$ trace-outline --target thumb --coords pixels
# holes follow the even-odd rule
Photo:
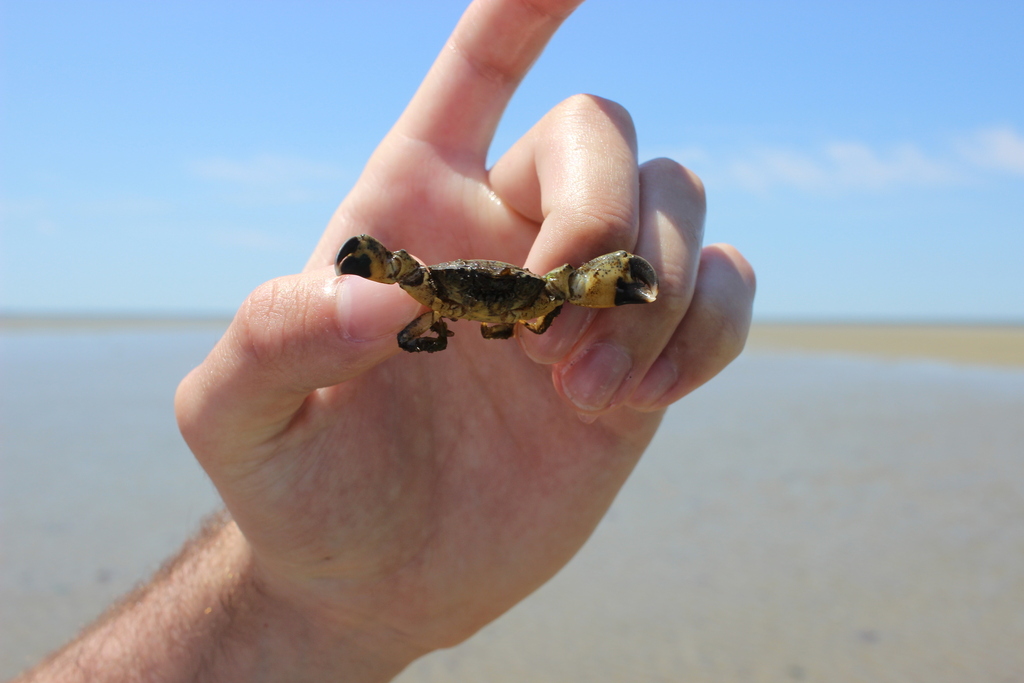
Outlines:
[[[353,275],[335,276],[332,267],[270,280],[251,293],[210,355],[179,384],[174,406],[182,434],[196,455],[242,450],[264,443],[284,430],[309,395],[316,389],[342,383],[364,372],[399,351],[395,335],[417,315],[421,306],[398,287],[375,283]]]

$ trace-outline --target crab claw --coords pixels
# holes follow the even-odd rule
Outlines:
[[[640,303],[650,303],[656,300],[658,292],[657,274],[652,266],[643,258],[624,251],[618,251],[597,258],[584,264],[569,276],[569,302],[580,306],[600,308]]]
[[[657,274],[649,262],[639,256],[628,254],[628,276],[621,276],[616,285],[615,306],[637,303],[652,303],[656,300],[658,292],[658,285]]]
[[[393,255],[376,239],[368,235],[363,234],[349,239],[341,248],[336,258],[335,271],[337,275],[348,274],[354,274],[372,280],[388,284],[395,283],[394,279],[389,272],[389,264]]]

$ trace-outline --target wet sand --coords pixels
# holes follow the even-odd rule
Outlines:
[[[1024,366],[1024,325],[962,325],[832,324],[761,323],[753,325],[747,348],[792,352],[801,351],[820,353],[862,355],[902,359],[930,359],[969,364],[1009,366]]]
[[[755,322],[751,330],[746,349],[785,352],[805,352],[905,359],[929,359],[975,365],[1024,366],[1024,325],[967,325],[945,324]],[[36,316],[0,316],[0,333],[155,331],[209,330],[222,332],[232,320],[227,316],[190,317],[90,316]]]
[[[987,357],[974,364],[957,349],[977,347],[978,332],[930,329],[929,351],[908,359],[894,356],[920,328],[891,328],[882,352],[870,353],[850,340],[885,336],[870,328],[860,337],[845,329],[755,330],[747,352],[722,376],[671,408],[657,437],[591,541],[557,577],[464,645],[423,658],[398,678],[401,683],[436,681],[866,681],[1024,681],[1024,424],[1024,369]],[[207,352],[222,328],[93,326],[0,328],[0,679],[11,676],[72,636],[117,596],[151,573],[218,504],[215,493],[179,438],[170,409],[176,381]],[[1002,338],[1012,347],[1021,336],[1011,327]]]

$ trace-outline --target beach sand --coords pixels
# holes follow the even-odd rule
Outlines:
[[[753,325],[747,348],[790,352],[797,351],[836,354],[844,354],[903,359],[930,359],[958,363],[1003,366],[1024,366],[1024,326],[1002,325],[963,325],[827,324],[761,323]]]
[[[746,353],[718,378],[671,408],[658,435],[594,536],[559,576],[463,645],[425,657],[399,676],[400,683],[439,681],[716,681],[859,681],[1000,682],[1024,680],[1024,382],[1019,351],[1021,329],[757,325]],[[175,383],[219,337],[220,326],[136,328],[119,324],[0,330],[0,678],[11,676],[72,636],[108,603],[154,570],[219,502],[178,436],[170,409]],[[978,358],[979,342],[1007,350]]]

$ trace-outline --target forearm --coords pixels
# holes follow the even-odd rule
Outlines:
[[[390,681],[412,658],[361,641],[359,631],[329,627],[269,591],[258,575],[248,546],[235,524],[224,516],[214,520],[145,586],[127,596],[74,641],[17,682],[68,681],[258,681],[265,680],[314,681],[325,680]]]

